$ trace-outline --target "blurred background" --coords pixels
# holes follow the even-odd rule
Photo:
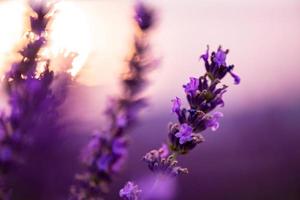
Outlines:
[[[224,81],[231,87],[224,97],[225,107],[220,109],[225,115],[217,132],[206,131],[204,135],[207,140],[187,156],[182,156],[180,160],[181,165],[189,168],[190,175],[180,177],[176,182],[163,185],[164,190],[154,189],[153,193],[161,194],[159,198],[154,196],[149,199],[181,199],[195,200],[202,199],[209,200],[220,199],[267,200],[300,200],[300,92],[299,88],[300,62],[300,0],[254,0],[250,1],[226,0],[151,0],[147,2],[157,10],[157,22],[155,30],[151,32],[151,43],[153,54],[161,60],[161,65],[150,75],[150,84],[146,94],[149,98],[149,106],[141,113],[139,124],[132,130],[130,152],[124,171],[112,186],[112,193],[107,199],[118,199],[118,191],[128,179],[139,183],[144,182],[146,177],[151,175],[141,159],[146,152],[161,145],[166,139],[168,122],[177,120],[170,110],[170,100],[175,96],[184,98],[182,86],[190,76],[197,76],[204,72],[203,63],[199,61],[199,57],[206,49],[206,45],[210,45],[211,49],[216,49],[220,45],[230,50],[228,62],[236,65],[235,72],[241,76],[241,85],[235,86],[230,78]],[[50,44],[51,53],[55,54],[64,49],[80,53],[74,63],[75,68],[74,72],[78,77],[78,85],[74,87],[63,109],[64,120],[76,124],[66,130],[66,134],[60,138],[57,146],[42,163],[38,163],[36,169],[37,178],[33,181],[27,177],[22,180],[28,185],[20,188],[20,195],[15,199],[62,199],[72,181],[73,174],[79,170],[78,157],[80,150],[86,143],[92,131],[105,123],[102,114],[107,97],[118,93],[118,79],[132,45],[134,28],[132,19],[134,1],[126,0],[65,0],[58,4],[59,11],[53,23]],[[11,58],[11,53],[25,29],[23,16],[26,11],[24,1],[2,0],[0,4],[0,54],[1,74],[6,70]],[[53,165],[53,169],[46,180],[50,183],[56,183],[49,188],[42,184],[38,178],[46,176],[44,169]],[[31,197],[29,193],[33,187],[37,192]]]

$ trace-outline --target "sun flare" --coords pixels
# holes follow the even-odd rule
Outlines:
[[[76,76],[85,63],[89,55],[91,48],[91,33],[89,23],[85,13],[80,8],[77,3],[71,2],[61,1],[54,6],[57,11],[54,16],[54,19],[50,28],[49,37],[50,41],[46,51],[55,58],[59,53],[64,52],[76,53],[77,55],[72,63],[72,67],[69,71],[72,76]],[[22,36],[24,32],[24,17],[27,8],[24,0],[19,0],[17,1],[10,1],[0,2],[0,11],[2,16],[0,19],[0,25],[2,28],[0,34],[0,73],[3,74],[5,64],[9,59],[9,55]]]
[[[84,65],[89,55],[91,48],[90,33],[91,35],[90,27],[87,19],[85,14],[76,3],[62,1],[57,3],[55,7],[57,11],[51,27],[49,49],[52,55],[56,55],[65,50],[69,52],[73,52],[79,55],[74,59],[72,68],[70,72],[72,76],[76,76],[80,70]]]

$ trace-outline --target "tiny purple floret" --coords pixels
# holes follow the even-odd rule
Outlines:
[[[208,120],[206,124],[208,128],[209,127],[210,127],[212,131],[216,131],[219,127],[219,123],[218,121],[222,116],[223,118],[223,113],[219,112],[216,112],[212,114],[211,119]]]
[[[112,145],[112,149],[113,153],[119,155],[123,155],[127,154],[127,143],[125,139],[123,138],[118,138],[114,140]]]
[[[190,82],[183,86],[185,90],[186,94],[193,96],[195,94],[199,87],[199,80],[198,78],[190,77]]]
[[[97,167],[99,171],[108,171],[109,167],[109,164],[111,159],[110,155],[104,155],[100,157],[97,161]]]
[[[130,181],[128,181],[124,187],[120,190],[119,195],[122,199],[127,200],[138,200],[139,198],[139,194],[140,196],[141,191],[138,186],[139,185],[137,185]]]
[[[202,59],[207,62],[209,57],[209,46],[207,46],[207,49],[204,55],[203,53],[200,57],[200,59]]]
[[[215,54],[214,61],[218,66],[218,67],[222,66],[226,66],[226,56],[228,52],[228,50],[225,51],[224,52],[220,46]]]
[[[172,108],[172,112],[176,113],[180,112],[181,108],[181,99],[177,97],[174,97],[176,98],[171,100],[171,101],[173,104]]]
[[[192,127],[185,123],[181,125],[179,132],[178,131],[175,135],[178,139],[179,137],[179,143],[182,144],[183,144],[187,142],[192,140],[192,129],[193,131]]]
[[[232,76],[234,80],[234,84],[238,85],[240,82],[240,77],[234,73],[233,73],[231,69],[229,72],[231,76]]]
[[[142,2],[138,2],[136,6],[135,7],[135,12],[136,14],[135,19],[141,29],[141,30],[145,31],[147,30],[153,25],[154,21],[154,15],[153,11],[144,4]]]

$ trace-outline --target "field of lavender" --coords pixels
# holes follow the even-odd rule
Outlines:
[[[295,39],[300,35],[299,18],[300,1],[292,0],[261,1],[213,0],[186,1],[148,0],[2,0],[0,4],[1,19],[0,48],[1,77],[0,98],[0,200],[186,200],[241,200],[300,200],[300,124],[300,92],[295,86],[299,84],[300,40]]]

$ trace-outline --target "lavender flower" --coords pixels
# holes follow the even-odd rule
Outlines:
[[[155,172],[168,174],[172,176],[176,176],[179,174],[186,173],[187,169],[177,166],[176,155],[187,154],[190,150],[194,149],[196,145],[204,141],[204,137],[200,134],[209,127],[214,131],[219,128],[219,124],[218,120],[224,115],[221,112],[209,113],[218,106],[224,106],[224,102],[222,98],[223,95],[226,91],[227,86],[225,85],[217,87],[228,72],[235,79],[235,83],[241,82],[237,75],[233,74],[233,65],[227,66],[226,61],[226,57],[229,51],[223,51],[220,46],[216,52],[212,52],[209,56],[209,49],[200,57],[205,61],[206,74],[197,78],[190,78],[190,82],[183,86],[186,94],[187,100],[189,104],[189,108],[181,108],[181,100],[177,97],[172,100],[172,111],[178,116],[178,123],[171,123],[169,126],[169,148],[170,152],[167,157],[162,157],[162,149],[149,151],[145,156],[143,160],[146,162],[150,170]],[[210,57],[211,62],[208,61]]]
[[[30,17],[31,24],[31,32],[28,33],[28,43],[19,52],[22,57],[20,61],[13,63],[11,69],[7,73],[3,81],[6,88],[7,95],[9,96],[9,102],[11,106],[11,113],[9,117],[1,116],[1,129],[2,135],[0,143],[1,154],[0,171],[6,174],[19,159],[17,155],[20,150],[26,141],[25,139],[33,126],[36,124],[41,115],[41,111],[47,109],[48,111],[48,103],[53,97],[49,88],[53,78],[53,73],[48,69],[49,63],[48,61],[44,63],[45,70],[39,75],[37,75],[36,70],[38,64],[39,53],[41,49],[46,43],[46,39],[44,36],[46,26],[50,18],[46,18],[46,14],[53,8],[50,6],[46,8],[44,4],[35,5],[31,2],[31,7],[35,17]],[[5,198],[2,195],[0,199]],[[4,192],[0,192],[4,196]]]
[[[30,0],[29,3],[30,6],[35,13],[35,15],[30,17],[30,21],[31,31],[37,35],[41,35],[44,34],[47,27],[51,18],[49,16],[53,10],[53,5],[49,4],[47,4],[45,0]]]
[[[19,52],[21,59],[14,62],[2,81],[2,83],[5,87],[11,109],[11,112],[9,116],[0,115],[0,131],[1,135],[0,140],[0,173],[1,171],[0,199],[9,199],[9,195],[7,192],[11,193],[11,187],[5,185],[8,173],[19,164],[24,161],[23,154],[27,147],[34,142],[34,138],[39,134],[45,132],[45,129],[50,130],[49,126],[54,126],[57,116],[57,109],[63,101],[65,96],[57,95],[56,91],[52,90],[52,84],[55,80],[57,76],[49,68],[50,60],[41,56],[41,50],[47,45],[47,28],[52,18],[53,4],[50,4],[45,1],[36,1],[32,0],[28,2],[31,9],[30,22],[30,30],[26,35],[27,42]],[[40,67],[44,70],[38,71]]]
[[[220,45],[217,51],[218,52],[212,52],[210,59],[211,62],[209,62],[209,47],[207,47],[207,50],[205,54],[201,55],[200,59],[201,58],[204,60],[207,73],[212,80],[217,79],[221,80],[228,72],[234,79],[235,84],[239,84],[240,82],[240,78],[235,74],[232,71],[234,67],[234,65],[228,65],[227,67],[226,61],[226,57],[229,52],[229,50],[228,49],[224,51]]]
[[[191,96],[195,95],[196,91],[198,90],[199,84],[199,79],[192,77],[190,78],[190,82],[183,86],[185,89],[186,94],[191,95]]]
[[[125,186],[120,190],[119,194],[122,199],[127,200],[138,200],[139,198],[140,193],[142,192],[139,188],[137,184],[136,186],[133,182],[129,181],[130,182],[127,182]]]
[[[172,145],[170,147],[172,151],[177,152],[183,154],[187,153],[189,151],[194,148],[197,144],[204,142],[204,139],[202,135],[201,134],[197,134],[193,132],[190,132],[190,128],[188,128],[188,133],[186,136],[184,135],[180,137],[177,137],[181,135],[180,130],[181,129],[182,129],[180,124],[174,123],[173,125],[172,122],[169,126],[169,140]],[[182,132],[184,130],[183,128]]]
[[[221,48],[220,46],[215,54],[214,58],[212,60],[216,63],[218,67],[219,67],[223,66],[221,65],[226,66],[226,56],[229,51],[228,50],[224,51]]]
[[[181,99],[177,97],[174,97],[176,98],[171,100],[171,101],[173,104],[172,108],[172,112],[177,113],[179,113],[181,109]]]
[[[174,154],[170,154],[169,151],[166,150],[164,146],[157,150],[153,150],[147,153],[143,158],[143,160],[147,163],[150,170],[155,172],[157,173],[168,174],[166,175],[176,176],[180,174],[184,174],[188,173],[188,169],[177,166],[177,161]]]
[[[223,113],[219,112],[217,112],[213,113],[210,117],[209,115],[207,118],[206,126],[211,128],[212,131],[216,131],[219,127],[219,123],[218,121],[222,116],[223,118]]]
[[[149,29],[153,26],[155,20],[154,19],[155,13],[154,15],[154,10],[153,10],[140,1],[136,4],[135,9],[136,16],[135,14],[135,19],[138,24],[139,28],[143,31],[147,31]]]
[[[148,9],[145,5],[139,2],[136,7],[136,11],[135,21],[139,30],[135,35],[134,52],[129,60],[128,67],[122,76],[121,85],[123,90],[119,97],[110,98],[108,106],[105,111],[108,123],[108,127],[92,138],[86,149],[83,152],[83,162],[86,171],[76,176],[75,183],[71,188],[70,200],[91,199],[102,199],[103,193],[107,192],[109,183],[112,181],[113,175],[121,171],[123,164],[126,160],[128,143],[127,136],[128,129],[133,125],[136,120],[138,111],[145,106],[145,99],[140,95],[147,82],[146,75],[156,64],[149,53],[149,47],[147,43],[147,32],[152,27],[153,21],[153,11]]]
[[[185,123],[181,125],[179,132],[178,131],[175,135],[178,139],[179,137],[179,143],[182,144],[186,143],[187,142],[192,140],[192,127]]]

